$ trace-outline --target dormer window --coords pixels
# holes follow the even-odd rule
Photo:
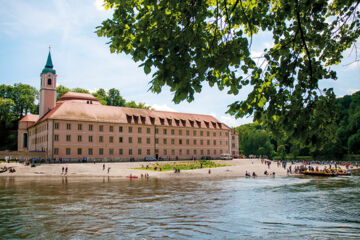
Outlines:
[[[51,85],[52,83],[52,81],[50,77],[48,80],[48,85]]]

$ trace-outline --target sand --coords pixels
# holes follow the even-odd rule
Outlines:
[[[161,171],[143,170],[133,169],[138,168],[155,163],[157,162],[132,162],[110,163],[84,163],[42,164],[35,167],[25,166],[19,163],[0,163],[0,168],[5,166],[10,167],[14,167],[16,171],[15,173],[11,173],[8,171],[4,173],[0,173],[0,177],[3,176],[65,176],[62,173],[62,168],[68,168],[67,176],[73,177],[80,176],[102,176],[125,177],[130,175],[141,177],[141,174],[148,173],[150,178],[199,178],[203,179],[210,178],[239,177],[245,177],[245,172],[248,171],[251,175],[254,171],[258,177],[273,177],[272,175],[266,176],[264,174],[265,169],[270,173],[275,172],[275,176],[288,176],[286,169],[277,166],[276,162],[272,161],[270,168],[266,165],[262,163],[260,159],[235,159],[233,160],[214,160],[215,162],[228,165],[227,167],[210,168],[211,173],[209,175],[209,168],[190,170],[183,170],[179,173],[175,173],[172,171]],[[293,170],[295,166],[302,164],[298,163],[291,166]],[[105,170],[103,170],[103,164],[105,164]],[[167,163],[173,163],[171,160]],[[161,161],[160,164],[166,163]],[[318,168],[322,169],[323,165]],[[108,171],[109,166],[110,167],[109,174]],[[315,167],[317,165],[311,165]]]

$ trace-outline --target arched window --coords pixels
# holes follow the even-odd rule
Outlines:
[[[48,85],[51,85],[52,82],[50,77],[48,80]]]

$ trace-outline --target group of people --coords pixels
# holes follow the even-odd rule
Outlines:
[[[111,167],[108,167],[107,170],[108,175],[109,174]],[[104,163],[103,165],[103,170],[104,172],[106,167]]]

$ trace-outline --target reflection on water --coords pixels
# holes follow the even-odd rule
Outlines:
[[[172,180],[103,178],[0,178],[0,238],[9,239],[23,238],[46,239],[146,239],[162,238],[181,239],[250,239],[302,239],[359,239],[360,227],[360,176],[351,177],[323,178],[275,178],[207,180]]]

